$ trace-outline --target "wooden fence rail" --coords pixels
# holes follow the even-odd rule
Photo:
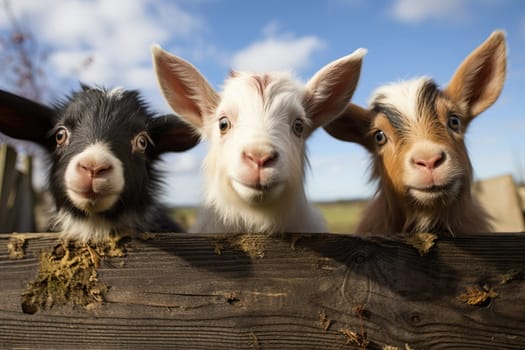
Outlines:
[[[266,236],[260,235],[223,237],[211,235],[168,234],[132,239],[123,245],[124,256],[103,257],[99,260],[97,250],[87,249],[98,266],[96,278],[100,283],[92,296],[104,296],[104,301],[83,306],[68,304],[42,308],[27,304],[28,284],[37,278],[37,272],[46,252],[56,254],[55,258],[64,260],[69,253],[62,250],[54,234],[0,234],[0,348],[71,349],[95,348],[114,349],[392,349],[525,349],[525,233],[448,238],[438,238],[428,253],[421,252],[400,237],[388,238],[330,234]]]

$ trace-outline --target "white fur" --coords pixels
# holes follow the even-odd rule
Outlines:
[[[98,216],[95,214],[87,218],[81,218],[75,217],[69,212],[65,210],[60,210],[54,218],[54,221],[52,225],[53,229],[60,232],[62,237],[66,239],[72,239],[85,242],[90,241],[98,241],[107,239],[112,235],[115,223]]]
[[[108,91],[107,92],[107,96],[111,98],[112,97],[118,99],[119,99],[122,97],[126,90],[122,87],[115,87]],[[103,91],[105,91],[104,89]]]
[[[407,120],[407,122],[416,122],[418,118],[418,113],[417,109],[418,101],[418,97],[422,87],[430,78],[424,76],[409,80],[386,84],[377,88],[373,93],[370,99],[369,103],[375,102],[392,104],[400,111]]]
[[[104,143],[96,143],[88,146],[83,152],[76,155],[72,158],[67,166],[64,177],[64,182],[67,195],[73,204],[79,209],[88,213],[93,212],[93,213],[105,211],[111,208],[117,201],[124,186],[124,179],[122,163],[110,150]],[[93,190],[100,195],[96,200],[87,198],[81,194],[83,186],[77,168],[81,162],[92,164],[106,164],[111,165],[111,171],[105,176],[93,179],[92,184]]]
[[[325,220],[307,201],[304,186],[305,170],[308,164],[307,159],[305,141],[315,129],[336,117],[344,110],[356,87],[365,50],[358,50],[323,67],[304,85],[287,73],[256,74],[245,72],[233,72],[230,78],[226,80],[221,94],[216,93],[199,71],[190,63],[155,46],[152,50],[155,68],[162,93],[174,111],[193,126],[209,144],[209,151],[204,161],[203,168],[205,173],[204,196],[204,206],[197,222],[189,231],[210,233],[229,232],[233,233],[254,232],[326,232]],[[232,128],[221,132],[219,125],[226,116]],[[293,126],[302,125],[302,132]]]
[[[305,88],[286,74],[275,74],[271,76],[271,82],[265,92],[265,104],[250,81],[252,75],[240,73],[239,77],[227,80],[222,94],[222,98],[215,115],[205,127],[204,137],[210,142],[210,150],[204,161],[204,169],[206,176],[204,201],[206,208],[191,232],[245,232],[303,231],[310,230],[321,232],[327,230],[319,214],[315,215],[307,203],[303,185],[306,157],[304,139],[293,134],[290,126],[296,118],[305,118],[305,112],[301,103]],[[274,166],[264,170],[276,185],[271,191],[264,193],[242,185],[243,162],[242,153],[245,148],[254,144],[274,149],[280,154]],[[217,131],[218,119],[224,114],[231,116],[232,128],[226,135],[222,136]]]
[[[77,217],[65,209],[61,209],[53,218],[51,225],[52,229],[59,232],[63,238],[85,242],[89,241],[94,242],[106,240],[114,236],[123,236],[136,232],[136,228],[141,226],[146,220],[150,220],[155,217],[155,208],[152,207],[144,209],[140,214],[133,212],[123,216],[117,221],[113,220],[109,220],[96,213],[92,213],[88,217],[84,218]]]

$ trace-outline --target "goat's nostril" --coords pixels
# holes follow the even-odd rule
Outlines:
[[[435,169],[445,162],[446,158],[446,154],[443,152],[438,153],[440,154],[436,154],[427,158],[418,158],[413,160],[414,164],[420,167],[425,168],[429,170],[431,170]]]
[[[242,155],[244,159],[251,163],[255,164],[258,167],[266,167],[271,165],[278,157],[278,152],[274,151],[264,151],[256,150],[254,151],[244,151]]]
[[[436,155],[433,166],[433,168],[437,168],[438,167],[445,162],[446,158],[446,154],[443,152],[442,152],[438,155]]]
[[[260,166],[268,166],[275,161],[278,157],[278,153],[274,151],[272,151],[268,153],[263,155],[260,159],[260,163],[259,161]]]
[[[111,164],[103,164],[99,166],[93,168],[93,176],[96,177],[101,177],[106,175],[110,173],[112,169],[112,168]]]
[[[81,174],[85,174],[91,177],[101,177],[105,176],[111,172],[113,168],[111,164],[107,163],[97,165],[97,164],[78,163],[77,168],[78,172]]]
[[[77,166],[77,171],[80,173],[86,173],[90,174],[91,172],[92,167],[91,167],[88,165],[80,163],[78,163]]]

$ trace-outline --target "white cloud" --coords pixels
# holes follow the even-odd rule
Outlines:
[[[400,22],[417,23],[432,19],[458,19],[468,17],[468,11],[466,10],[467,0],[396,0],[390,10],[390,15]]]
[[[164,192],[162,192],[161,201],[170,205],[196,205],[200,202],[202,185],[202,180],[201,165],[206,151],[204,145],[200,144],[190,152],[180,153],[169,153],[162,156],[162,159],[158,167],[160,171],[164,174],[165,182]]]
[[[188,173],[193,174],[197,174],[200,170],[200,166],[202,162],[202,157],[196,152],[191,153],[187,152],[183,153],[170,153],[163,156],[162,161],[159,168],[163,171],[167,171],[176,174],[174,173],[184,174]],[[202,149],[202,146],[198,147]]]
[[[247,47],[234,54],[232,60],[232,68],[237,70],[258,71],[273,71],[286,70],[299,71],[306,68],[310,65],[312,54],[324,47],[323,41],[314,36],[310,36],[296,37],[292,34],[278,34],[278,26],[276,22],[272,22],[263,29],[264,38],[251,44]]]
[[[310,157],[311,170],[307,176],[307,183],[309,198],[315,201],[322,201],[332,199],[363,198],[367,198],[373,195],[375,188],[375,184],[369,182],[369,171],[368,173],[369,158],[368,153],[363,149],[356,145],[351,145],[351,152],[339,154],[315,154]]]
[[[49,61],[51,65],[51,73],[58,75],[60,79],[73,77],[88,83],[96,83],[100,85],[121,85],[133,88],[139,88],[145,83],[151,87],[155,84],[151,63],[150,48],[153,43],[166,41],[175,38],[190,40],[190,34],[198,33],[203,27],[203,22],[196,16],[184,11],[174,3],[169,1],[139,0],[114,0],[110,1],[98,0],[94,1],[78,0],[61,1],[57,0],[36,2],[29,0],[19,0],[12,3],[13,11],[21,23],[30,23],[31,29],[42,43],[50,49]],[[6,16],[0,16],[0,28],[7,28]],[[89,66],[83,68],[83,63],[88,58],[93,60]],[[149,71],[149,78],[144,72]]]

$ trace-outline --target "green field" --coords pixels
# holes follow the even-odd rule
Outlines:
[[[327,223],[329,232],[338,233],[353,233],[360,217],[362,211],[368,201],[362,200],[349,200],[347,201],[325,202],[315,204],[316,207],[319,208]]]
[[[362,200],[349,200],[348,201],[322,202],[313,204],[321,211],[327,222],[329,232],[340,233],[353,233],[358,220],[366,201]],[[172,209],[172,216],[187,229],[189,227],[194,223],[197,213],[197,207],[176,207]]]

